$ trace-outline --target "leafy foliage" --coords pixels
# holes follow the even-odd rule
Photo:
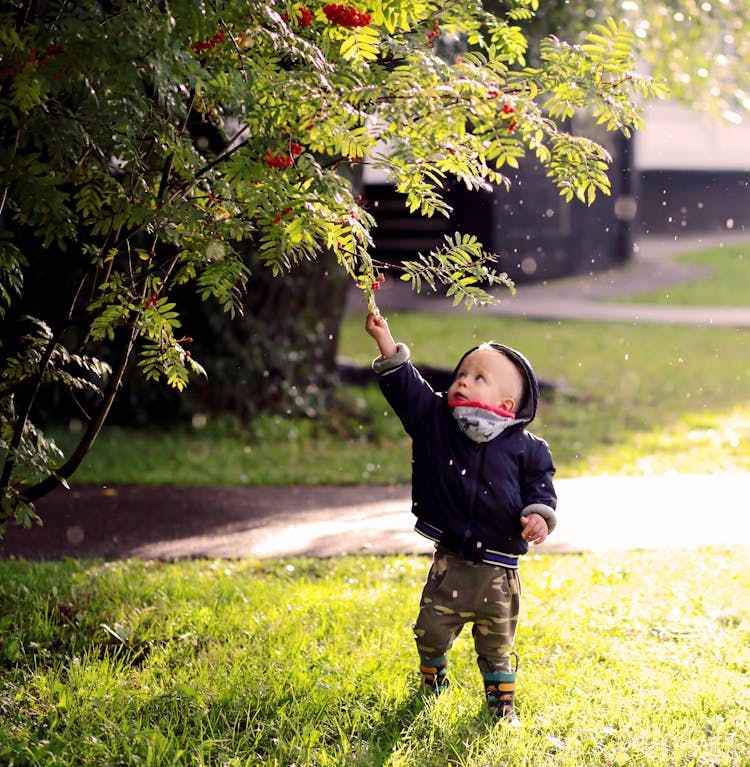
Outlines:
[[[716,114],[738,123],[750,108],[750,6],[745,0],[724,0],[714,3],[691,0],[660,1],[654,2],[617,4],[622,10],[621,17],[628,22],[638,41],[639,56],[654,76],[668,82],[672,97],[689,104],[694,108]],[[604,13],[611,13],[615,2],[606,2],[601,6]]]
[[[105,420],[132,354],[146,377],[183,390],[191,375],[206,375],[191,353],[175,291],[186,287],[239,315],[244,293],[260,269],[282,278],[325,253],[364,290],[373,309],[382,269],[371,253],[373,218],[358,198],[352,180],[363,160],[387,171],[410,209],[426,216],[450,214],[442,193],[452,178],[472,189],[508,183],[502,168],[516,166],[529,151],[536,154],[565,198],[589,201],[608,190],[606,151],[595,142],[567,133],[565,120],[579,110],[591,110],[608,129],[632,130],[640,124],[634,97],[661,93],[661,85],[635,73],[628,28],[611,20],[593,28],[579,45],[545,40],[539,66],[526,65],[527,40],[523,28],[537,6],[536,0],[512,0],[496,15],[475,0],[448,4],[419,0],[386,0],[370,8],[360,1],[335,10],[322,3],[172,0],[167,9],[148,0],[83,4],[11,0],[0,15],[0,289],[3,465],[0,481],[4,516],[46,493],[76,469]],[[475,240],[456,234],[440,249],[404,266],[413,285],[441,283],[456,302],[470,305],[489,300],[485,286],[506,279],[492,270],[490,254]],[[32,420],[41,387],[53,381],[71,391],[96,385],[101,391],[79,446],[63,463],[46,449]],[[59,278],[43,283],[50,266]]]
[[[446,296],[453,297],[454,305],[465,302],[468,308],[475,304],[482,304],[487,302],[484,286],[490,286],[494,284],[504,284],[516,292],[506,274],[498,274],[487,267],[484,262],[481,244],[475,236],[457,233],[453,236],[445,236],[445,246],[427,255],[420,253],[417,261],[402,261],[403,274],[400,279],[410,282],[417,291],[421,290],[423,281],[435,292],[439,283],[447,285]]]

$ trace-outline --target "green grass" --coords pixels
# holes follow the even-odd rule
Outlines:
[[[541,378],[558,386],[553,396],[544,400],[533,429],[550,442],[560,476],[608,473],[658,473],[670,470],[709,472],[750,469],[750,369],[741,349],[747,348],[750,329],[638,325],[613,323],[553,322],[501,319],[478,313],[456,314],[450,317],[429,317],[414,314],[389,317],[395,334],[411,346],[415,360],[450,366],[472,343],[493,338],[525,350]],[[357,350],[357,328],[347,324],[342,335],[343,351],[363,362],[368,353]]]
[[[703,472],[750,471],[750,370],[743,350],[750,346],[750,329],[534,321],[494,318],[485,313],[458,311],[453,315],[392,314],[389,318],[395,335],[412,346],[415,362],[450,366],[476,341],[495,338],[525,350],[541,377],[555,385],[554,393],[544,399],[533,430],[550,442],[560,476],[662,473],[666,471]],[[75,482],[234,485],[391,483],[408,481],[410,468],[409,443],[376,386],[347,392],[353,415],[330,432],[326,424],[267,416],[246,431],[220,422],[200,430],[176,429],[131,432],[107,428],[75,477]],[[341,353],[368,365],[374,348],[357,317],[346,320],[341,333]]]
[[[493,317],[488,311],[456,309],[452,314],[393,313],[388,316],[395,336],[411,345],[415,362],[452,368],[463,352],[475,343],[492,338],[517,347],[529,356],[541,378],[555,385],[552,393],[546,394],[533,430],[550,442],[560,476],[662,473],[668,471],[711,473],[750,470],[750,371],[744,351],[750,346],[750,328],[664,326],[593,322],[547,322]],[[375,385],[338,392],[347,405],[342,411],[316,421],[264,416],[246,430],[228,421],[208,422],[204,428],[178,427],[139,431],[106,428],[74,479],[78,482],[231,485],[402,483],[409,481],[410,461],[408,441]],[[680,257],[713,268],[708,277],[641,297],[643,301],[727,305],[746,302],[750,273],[750,247],[726,246]],[[340,334],[340,354],[362,365],[369,365],[375,353],[374,341],[363,331],[363,316],[347,317]],[[57,433],[65,444],[74,435]]]
[[[516,648],[521,656],[518,697],[523,727],[515,731],[493,723],[486,715],[469,632],[460,637],[450,656],[453,685],[439,700],[424,699],[419,692],[410,627],[429,560],[423,557],[347,558],[332,560],[237,561],[0,563],[0,714],[0,763],[10,765],[143,765],[406,766],[603,767],[607,765],[744,767],[750,760],[750,550],[720,550],[529,556],[523,564],[524,610]]]
[[[341,484],[378,483],[384,476],[404,476],[403,461],[409,462],[408,449],[400,424],[388,412],[379,389],[371,386],[339,392],[339,398],[346,401],[347,416],[336,414],[318,420],[263,416],[247,428],[227,418],[207,423],[204,427],[196,429],[188,425],[134,430],[106,426],[74,478],[78,483],[157,484],[256,486],[299,484]],[[70,445],[76,434],[57,429],[54,436],[62,446]]]

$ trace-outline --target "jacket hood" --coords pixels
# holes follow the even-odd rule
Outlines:
[[[539,400],[539,385],[537,377],[528,359],[520,352],[512,348],[494,341],[490,341],[476,346],[470,349],[461,357],[453,371],[452,377],[455,379],[456,374],[464,359],[476,350],[487,348],[491,348],[509,358],[523,374],[526,381],[526,390],[524,400],[517,409],[516,417],[525,423],[529,423],[535,418]]]

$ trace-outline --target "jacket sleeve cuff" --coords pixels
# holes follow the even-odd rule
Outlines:
[[[397,349],[396,353],[389,357],[383,359],[382,355],[375,359],[372,364],[373,370],[380,375],[387,375],[394,372],[405,364],[410,358],[410,350],[404,343],[396,343]]]
[[[548,533],[552,532],[556,526],[557,522],[555,511],[548,505],[540,503],[534,503],[527,506],[522,510],[521,515],[525,517],[535,513],[543,517],[544,518],[548,528]]]

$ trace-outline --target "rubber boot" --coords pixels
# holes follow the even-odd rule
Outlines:
[[[498,718],[509,721],[517,720],[514,707],[515,685],[516,673],[486,672],[482,674],[487,702],[489,711]]]
[[[516,715],[514,702],[515,696],[515,684],[519,663],[519,658],[515,652],[511,652],[510,656],[512,660],[512,670],[507,672],[482,670],[482,661],[480,661],[480,670],[482,674],[487,702],[489,711],[498,719],[514,726],[520,726],[520,721]]]
[[[437,695],[444,691],[449,684],[447,677],[447,657],[444,655],[436,659],[421,659],[420,669],[422,676],[423,686],[426,691],[432,694]]]

